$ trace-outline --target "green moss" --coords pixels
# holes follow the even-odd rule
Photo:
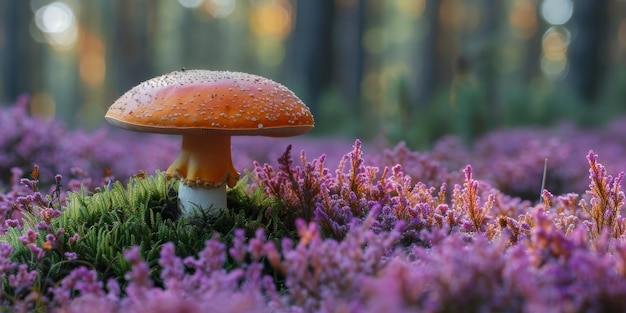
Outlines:
[[[246,177],[227,193],[229,208],[210,214],[205,211],[188,218],[179,218],[180,212],[177,206],[177,180],[167,179],[163,173],[158,172],[153,176],[132,178],[126,186],[119,182],[113,183],[107,188],[93,193],[86,190],[70,192],[61,216],[51,221],[52,232],[57,233],[64,228],[64,234],[57,236],[57,245],[46,253],[42,260],[36,260],[29,249],[19,242],[20,237],[42,220],[34,216],[27,216],[24,229],[10,229],[4,239],[16,249],[12,256],[14,262],[30,264],[30,268],[40,272],[40,290],[46,290],[68,274],[74,268],[85,265],[96,270],[102,279],[114,278],[123,283],[124,274],[130,269],[130,263],[123,258],[124,251],[132,246],[140,246],[142,255],[152,270],[154,279],[158,281],[158,261],[160,248],[163,243],[174,242],[176,249],[176,254],[181,257],[194,256],[204,248],[204,243],[218,232],[229,247],[234,229],[245,229],[248,236],[254,236],[254,231],[260,227],[266,228],[268,237],[275,240],[285,237],[295,237],[296,233],[289,210],[281,207],[278,201],[265,195],[260,188],[250,188]],[[48,230],[40,230],[37,246],[43,247]],[[69,260],[63,255],[67,252],[76,253],[77,260]],[[75,233],[79,238],[74,243],[70,239]]]

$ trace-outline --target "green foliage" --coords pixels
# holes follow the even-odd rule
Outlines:
[[[276,200],[265,195],[260,188],[249,188],[246,177],[227,193],[229,208],[210,214],[205,211],[190,217],[179,219],[179,210],[177,204],[177,180],[168,178],[158,171],[155,176],[133,177],[125,187],[120,181],[94,193],[84,190],[68,193],[68,199],[60,217],[52,220],[50,230],[37,230],[36,226],[42,219],[31,214],[26,216],[23,228],[11,228],[3,240],[9,242],[15,249],[12,258],[13,262],[30,264],[30,269],[37,270],[44,279],[39,283],[41,290],[53,285],[78,266],[87,266],[96,270],[103,280],[114,278],[123,283],[124,273],[130,271],[130,264],[123,256],[124,251],[133,246],[139,246],[144,257],[152,270],[153,280],[158,281],[158,259],[161,245],[172,241],[176,247],[176,254],[181,257],[194,256],[204,248],[204,243],[216,233],[230,246],[234,229],[245,229],[247,237],[252,237],[259,227],[266,228],[269,239],[275,240],[285,237],[296,237],[295,225],[286,225],[285,211]],[[57,243],[51,248],[44,248],[46,254],[38,260],[28,247],[20,241],[20,237],[25,235],[30,228],[38,234],[36,247],[46,247],[46,234],[57,233]],[[76,259],[67,258],[66,253],[75,253]]]
[[[247,176],[240,180],[234,188],[229,190],[227,194],[227,201],[229,206],[228,215],[232,217],[232,221],[224,225],[232,225],[229,233],[234,229],[245,229],[247,237],[253,237],[257,228],[262,228],[266,229],[266,234],[270,240],[278,240],[285,237],[293,238],[297,238],[297,231],[294,223],[293,212],[290,212],[290,208],[283,206],[280,200],[275,197],[271,197],[264,193],[262,188],[249,188],[248,179],[251,174],[247,172]]]
[[[156,177],[140,178],[132,178],[126,188],[119,182],[113,183],[108,190],[100,191],[92,194],[85,190],[69,193],[67,204],[62,210],[61,216],[53,220],[51,224],[53,231],[64,230],[63,235],[57,237],[57,245],[46,253],[44,258],[38,261],[37,268],[49,281],[54,282],[65,276],[72,269],[79,265],[87,265],[94,268],[105,278],[111,277],[122,278],[124,273],[130,269],[130,264],[123,257],[123,250],[136,244],[141,246],[142,252],[150,261],[150,265],[156,265],[160,244],[171,240],[180,246],[179,253],[190,254],[202,248],[202,239],[210,236],[206,231],[185,225],[184,221],[174,221],[170,218],[177,216],[175,192],[172,183],[166,180],[163,174],[158,173]],[[16,250],[13,256],[15,262],[33,264],[35,261],[29,249],[20,243],[19,239],[29,228],[33,230],[38,221],[31,218],[23,230],[11,229],[6,237]],[[37,246],[42,246],[48,231],[40,230]],[[75,253],[78,259],[68,260],[64,253]],[[77,240],[69,239],[77,233]]]
[[[350,137],[356,136],[360,132],[364,132],[368,129],[362,129],[363,118],[366,118],[365,114],[356,109],[358,107],[356,103],[353,103],[343,97],[339,91],[335,89],[330,89],[320,94],[319,116],[324,118],[315,118],[316,126],[314,133],[321,135],[343,136]]]
[[[121,278],[131,266],[122,258],[123,250],[138,244],[141,248],[142,254],[146,256],[151,266],[155,264],[161,243],[171,241],[180,246],[178,252],[186,256],[201,249],[203,240],[197,240],[211,236],[206,231],[187,225],[182,221],[173,221],[178,214],[174,185],[159,172],[155,177],[139,178],[132,178],[126,188],[119,182],[112,184],[109,190],[102,191],[91,195],[85,190],[69,194],[69,201],[60,218],[56,220],[57,226],[65,228],[67,235],[77,233],[80,239],[73,245],[67,244],[64,250],[76,253],[80,260],[91,263],[102,275]]]
[[[565,121],[570,121],[581,127],[601,126],[626,112],[624,102],[626,91],[626,68],[618,68],[611,76],[598,98],[592,102],[587,102],[578,97],[576,92],[560,81],[555,81],[545,78],[537,78],[529,85],[520,85],[513,82],[494,80],[483,75],[476,75],[471,70],[469,74],[456,76],[449,87],[433,90],[432,95],[427,102],[418,102],[412,95],[406,81],[401,79],[388,81],[389,89],[395,91],[388,98],[394,101],[385,106],[393,107],[397,106],[398,110],[386,118],[383,130],[391,142],[405,141],[412,148],[427,149],[440,138],[447,135],[456,135],[469,144],[482,135],[496,129],[531,126],[550,127]],[[318,119],[324,119],[324,114]]]

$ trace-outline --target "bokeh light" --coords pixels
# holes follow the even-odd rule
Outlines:
[[[179,4],[186,8],[190,9],[194,9],[199,7],[203,4],[204,0],[178,0]]]
[[[572,18],[574,7],[572,0],[543,0],[540,12],[544,20],[548,23],[555,26],[549,28],[544,34],[542,41],[542,54],[540,64],[543,74],[547,77],[553,79],[558,79],[562,78],[567,74],[568,64],[567,54],[571,36],[569,31],[563,27],[554,27],[566,24]]]
[[[229,16],[235,9],[237,1],[235,0],[207,0],[204,4],[204,10],[212,16],[216,18],[224,18]]]
[[[541,67],[542,71],[547,77],[555,79],[561,78],[566,74],[567,66],[567,54],[571,36],[567,29],[560,27],[552,27],[547,30],[542,39],[542,50]]]
[[[567,75],[568,63],[566,58],[558,60],[551,60],[545,57],[541,57],[541,69],[545,76],[549,78],[557,80],[562,78]]]
[[[79,58],[79,71],[81,79],[89,88],[96,88],[101,86],[104,81],[106,70],[104,45],[101,39],[89,33],[83,33],[81,36],[81,40]]]
[[[534,2],[529,0],[516,0],[513,4],[509,21],[514,31],[514,35],[524,40],[532,38],[536,33],[538,24],[537,21],[536,6]]]
[[[271,36],[280,39],[284,39],[289,33],[291,29],[290,5],[285,1],[266,1],[255,8],[250,14],[249,23],[250,30],[257,35],[262,36]]]
[[[56,1],[39,7],[35,12],[35,24],[40,31],[44,33],[45,40],[54,47],[63,49],[72,47],[76,41],[78,34],[78,29],[75,17],[75,14],[71,7],[66,3],[61,1]]]
[[[543,0],[541,7],[541,14],[544,20],[548,23],[554,25],[562,25],[566,23],[571,18],[573,14],[574,6],[571,0]]]
[[[43,92],[38,92],[33,95],[29,104],[30,113],[34,116],[46,120],[52,119],[55,115],[56,105],[54,98],[51,94]]]
[[[58,1],[47,5],[43,6],[37,10],[35,14],[37,26],[44,32],[49,33],[61,33],[68,30],[74,22],[74,18],[72,10],[63,2]]]
[[[542,44],[542,55],[551,60],[560,60],[566,58],[568,47],[570,40],[570,34],[566,29],[558,27],[550,27],[546,32],[543,37]]]
[[[395,0],[400,12],[411,17],[416,18],[422,15],[424,11],[426,2],[425,0]]]
[[[256,1],[253,5],[248,20],[248,26],[250,30],[256,37],[255,53],[260,62],[265,66],[274,67],[278,66],[284,59],[285,53],[284,39],[288,36],[292,28],[292,10],[289,2],[285,0],[266,0],[262,1]]]

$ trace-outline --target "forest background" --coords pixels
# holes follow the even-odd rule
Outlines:
[[[32,115],[59,119],[72,128],[95,129],[102,126],[104,113],[109,105],[128,89],[149,78],[183,68],[195,68],[249,72],[279,81],[295,92],[312,110],[316,118],[316,128],[312,134],[405,141],[414,148],[426,148],[443,135],[456,134],[469,141],[490,130],[523,126],[548,126],[565,121],[583,127],[598,127],[626,112],[626,0],[314,0],[132,0],[84,1],[0,0],[0,103],[7,106],[24,93],[31,96],[29,108]]]

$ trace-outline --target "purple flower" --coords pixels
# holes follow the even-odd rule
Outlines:
[[[20,242],[25,245],[31,244],[35,243],[39,235],[40,234],[31,229],[28,229],[25,235],[19,237]]]
[[[14,250],[12,246],[9,244],[0,242],[0,277],[4,277],[5,274],[13,270],[17,265],[11,261],[10,257]]]
[[[127,260],[131,262],[132,266],[132,270],[123,277],[127,280],[131,282],[134,288],[141,287],[152,287],[152,282],[150,278],[150,270],[147,264],[141,259],[140,254],[140,249],[138,246],[134,246],[124,252],[124,256]]]
[[[229,255],[239,264],[243,264],[244,260],[247,253],[245,243],[245,231],[242,229],[238,229],[234,231],[233,246],[229,250]]]
[[[21,223],[18,220],[14,219],[8,219],[6,220],[5,221],[5,225],[10,228],[19,228],[21,227]]]
[[[19,264],[17,267],[19,271],[15,274],[9,274],[8,279],[9,285],[14,288],[23,288],[27,289],[32,288],[39,273],[35,270],[29,271],[27,264]]]
[[[162,269],[160,276],[168,285],[174,283],[174,281],[179,281],[183,278],[185,270],[183,263],[181,259],[175,255],[175,248],[173,243],[166,243],[161,246],[160,257],[158,262]]]
[[[74,252],[65,252],[64,255],[66,259],[71,261],[76,260],[78,259],[78,255]]]
[[[76,233],[70,237],[69,241],[70,245],[72,245],[76,244],[76,242],[80,239],[80,235],[77,233]]]

